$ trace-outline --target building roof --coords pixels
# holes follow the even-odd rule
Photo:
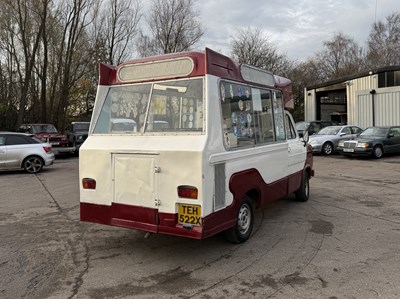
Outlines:
[[[351,80],[371,75],[389,71],[393,71],[400,70],[400,65],[395,65],[397,66],[388,66],[384,67],[361,72],[356,74],[346,76],[341,78],[312,85],[306,87],[307,90],[311,90],[337,84],[343,83],[349,80]]]

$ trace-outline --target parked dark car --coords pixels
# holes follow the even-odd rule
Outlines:
[[[318,120],[314,121],[305,121],[297,122],[296,125],[296,130],[297,130],[300,137],[302,137],[305,130],[307,130],[309,135],[310,136],[318,132],[323,128],[328,126],[337,125],[338,125],[338,123],[334,121],[321,120]]]
[[[324,155],[330,155],[334,153],[337,149],[339,142],[345,140],[351,140],[356,138],[362,131],[362,129],[356,126],[344,125],[346,126],[331,126],[325,127],[315,134],[312,135],[309,139],[309,143],[312,147],[314,153],[321,153]]]
[[[400,126],[384,126],[380,127],[370,127],[366,129],[354,140],[347,141],[343,141],[339,143],[338,149],[343,155],[356,156],[358,155],[371,156],[378,159],[381,158],[384,154],[395,153],[400,153]]]
[[[43,166],[48,166],[53,164],[55,157],[50,144],[48,143],[43,143],[38,139],[28,134],[12,132],[0,132],[0,169],[23,169],[29,173],[36,173],[42,170]]]
[[[67,134],[68,144],[73,147],[74,147],[76,152],[80,149],[79,148],[87,138],[90,124],[90,122],[71,122],[70,126],[66,132]]]

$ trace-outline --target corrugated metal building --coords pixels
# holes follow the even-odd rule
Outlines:
[[[359,126],[363,128],[374,125],[378,126],[383,125],[400,125],[400,66],[382,68],[367,72],[312,86],[306,87],[305,92],[305,121],[318,120],[336,120],[342,123],[346,123]]]

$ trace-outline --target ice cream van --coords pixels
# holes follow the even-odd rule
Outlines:
[[[99,68],[99,83],[88,138],[80,148],[79,161],[80,201],[80,219],[84,221],[139,230],[149,233],[161,233],[197,239],[203,239],[224,231],[229,241],[237,243],[246,241],[251,236],[254,220],[254,210],[261,208],[267,203],[294,193],[299,201],[307,201],[309,197],[309,180],[314,175],[312,153],[307,145],[307,136],[300,139],[291,116],[284,108],[291,101],[290,80],[276,76],[269,72],[249,65],[237,63],[230,58],[206,48],[204,52],[186,52],[169,54],[130,61],[117,66],[101,64]]]

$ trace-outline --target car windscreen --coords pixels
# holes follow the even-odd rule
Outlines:
[[[366,129],[360,134],[360,137],[384,137],[387,135],[388,129],[388,128],[371,127]]]
[[[341,127],[339,126],[331,126],[323,128],[316,134],[321,135],[334,135],[338,134],[338,131],[339,133]]]
[[[296,123],[296,130],[299,131],[303,131],[307,129],[309,125],[309,122],[300,122]]]
[[[74,126],[73,127],[74,131],[88,131],[89,129],[89,127],[90,123],[76,123],[72,125]]]
[[[57,133],[57,129],[52,125],[32,125],[32,132],[33,134],[46,133]]]
[[[152,83],[114,86],[110,87],[104,102],[99,116],[95,124],[93,134],[133,134],[151,132],[203,132],[203,78],[196,78],[194,79],[168,81],[161,81]]]

